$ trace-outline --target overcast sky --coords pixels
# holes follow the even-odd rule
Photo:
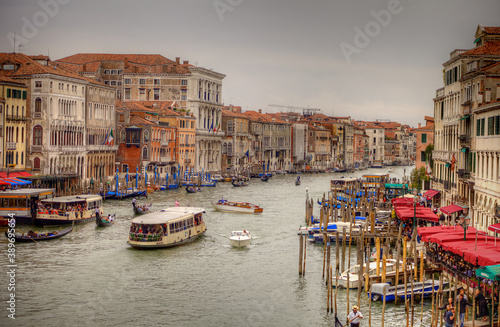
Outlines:
[[[320,108],[327,115],[350,116],[356,119],[389,119],[416,126],[427,115],[433,115],[433,99],[436,89],[442,86],[442,63],[448,60],[450,52],[458,48],[472,48],[477,25],[500,26],[500,0],[323,0],[181,0],[177,1],[163,0],[1,0],[0,5],[0,52],[13,52],[12,34],[17,34],[18,43],[24,43],[20,51],[26,54],[49,54],[53,60],[77,53],[157,53],[174,60],[178,57],[191,63],[226,74],[223,84],[223,101],[251,110],[261,108],[269,112],[276,112],[267,104],[276,104]]]

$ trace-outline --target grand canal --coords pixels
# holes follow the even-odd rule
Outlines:
[[[146,251],[132,249],[126,243],[130,222],[133,217],[131,200],[105,202],[104,213],[117,213],[116,225],[105,229],[96,228],[94,223],[76,227],[76,231],[61,239],[48,242],[17,244],[16,299],[16,320],[7,319],[6,305],[8,280],[4,271],[0,280],[1,298],[4,305],[0,319],[0,326],[334,326],[333,314],[326,314],[326,288],[322,279],[322,246],[307,245],[306,277],[298,277],[298,227],[304,223],[304,205],[307,186],[310,196],[316,199],[328,190],[330,179],[342,174],[302,175],[302,186],[294,186],[295,175],[276,175],[266,183],[254,178],[247,188],[233,188],[230,183],[220,183],[216,188],[204,188],[201,193],[187,194],[184,189],[153,193],[147,200],[139,199],[143,203],[153,203],[153,211],[170,206],[177,200],[183,205],[204,207],[208,231],[201,239],[181,247]],[[265,208],[261,216],[215,212],[209,203],[222,198],[252,202]],[[247,228],[255,238],[247,249],[231,248],[228,239],[230,231]],[[387,304],[386,326],[406,326],[404,305]],[[338,313],[344,323],[346,312],[346,290],[340,290],[338,294]],[[380,326],[382,304],[372,302],[372,326]],[[4,251],[0,259],[1,266],[7,271],[6,238],[2,236],[0,246]],[[368,299],[363,293],[361,311],[365,317],[363,326],[368,326]],[[405,168],[407,176],[411,167],[395,167],[390,177],[401,177]],[[429,324],[429,300],[424,302],[424,326]],[[416,307],[415,326],[420,326],[420,304]],[[344,174],[347,177],[359,177],[368,171]],[[357,297],[356,292],[350,291],[351,306]],[[352,265],[357,260],[353,254]]]

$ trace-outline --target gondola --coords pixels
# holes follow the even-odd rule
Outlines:
[[[301,181],[300,180],[296,180],[295,183],[296,187],[297,186],[301,185]]]
[[[73,226],[69,228],[61,230],[45,233],[35,233],[31,231],[26,235],[17,235],[12,233],[8,233],[8,231],[5,231],[5,235],[8,239],[10,235],[11,236],[14,235],[15,241],[18,242],[35,242],[48,240],[55,239],[59,238],[69,233],[73,230]]]
[[[265,175],[261,177],[261,181],[266,182],[269,180],[269,176]]]
[[[186,192],[188,193],[192,193],[201,192],[201,188],[192,186],[187,186],[186,188]]]
[[[108,227],[114,224],[114,222],[113,221],[116,215],[116,214],[110,217],[114,218],[112,220],[108,220],[106,216],[105,218],[98,216],[96,216],[96,225],[99,227]]]
[[[141,215],[149,213],[149,210],[152,204],[146,205],[140,206],[142,207],[137,207],[136,203],[133,203],[133,209],[135,214],[137,215]]]
[[[232,183],[233,186],[236,187],[243,187],[248,186],[248,183],[247,183],[243,181],[239,181],[237,182],[233,180]]]

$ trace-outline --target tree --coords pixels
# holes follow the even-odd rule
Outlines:
[[[422,183],[425,179],[426,182],[428,179],[425,172],[425,167],[422,167],[418,169],[413,169],[410,176],[411,184],[411,188],[413,189],[417,189],[419,192],[422,188]]]
[[[429,163],[432,171],[433,169],[433,161],[432,154],[434,149],[434,145],[432,144],[428,144],[426,148],[424,152],[425,152],[425,157]]]

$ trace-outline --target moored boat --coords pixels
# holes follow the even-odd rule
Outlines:
[[[358,288],[359,286],[363,287],[364,283],[362,278],[361,283],[358,279],[360,265],[356,265],[343,272],[338,279],[338,287],[354,289]],[[390,277],[396,275],[396,259],[386,259],[386,277]],[[381,276],[376,274],[377,266],[377,262],[369,262],[369,273],[370,279]],[[403,268],[404,266],[401,259],[399,265],[400,272],[404,272]],[[382,261],[380,261],[379,265],[379,272],[381,275],[382,269]],[[363,267],[363,279],[365,273],[366,263]],[[335,278],[333,278],[333,285],[335,285]],[[408,269],[409,269],[414,266],[410,264]],[[349,282],[347,277],[349,274]]]
[[[102,197],[99,195],[77,195],[75,196],[69,196],[57,197],[40,201],[38,206],[35,220],[35,224],[48,225],[76,224],[89,222],[95,219],[96,215],[102,215]]]
[[[217,210],[225,212],[229,212],[250,213],[250,214],[257,213],[262,213],[264,209],[256,205],[246,202],[237,202],[229,201],[221,199],[216,203],[212,203],[212,206]]]
[[[261,181],[266,182],[268,181],[270,177],[267,175],[265,175],[261,177]]]
[[[438,291],[440,286],[440,280],[427,280],[424,282],[416,282],[404,284],[398,284],[397,289],[397,297],[401,299],[405,299],[405,287],[407,291],[406,294],[407,298],[411,298],[412,292],[415,297],[415,295],[427,297],[431,295],[433,291],[433,281],[434,283],[434,291]],[[396,286],[388,283],[372,283],[371,298],[372,301],[384,300],[384,293],[386,302],[394,301],[396,297]],[[449,282],[443,281],[443,287],[447,286]],[[413,293],[412,291],[412,284],[413,285]],[[368,297],[370,294],[368,291]]]
[[[186,192],[188,193],[192,193],[201,192],[201,188],[193,186],[187,186],[186,188]]]
[[[206,211],[202,208],[188,207],[173,207],[138,217],[133,219],[131,225],[127,243],[132,247],[141,249],[164,248],[185,244],[193,241],[206,232],[207,228],[203,219],[202,214]]]
[[[241,231],[232,231],[231,235],[229,238],[231,245],[237,247],[244,247],[250,244],[251,238],[250,232],[249,232],[245,230]]]
[[[50,232],[44,233],[38,233],[31,231],[26,234],[22,233],[22,235],[16,234],[14,230],[9,230],[5,231],[5,236],[8,238],[15,238],[15,242],[35,242],[48,240],[60,238],[69,233],[73,230],[73,227],[69,227],[69,228],[57,231]]]

